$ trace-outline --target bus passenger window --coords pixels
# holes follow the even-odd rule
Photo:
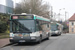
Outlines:
[[[48,29],[49,28],[49,24],[47,24]]]

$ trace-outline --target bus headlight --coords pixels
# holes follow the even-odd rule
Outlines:
[[[36,39],[36,37],[32,36],[31,39]]]
[[[9,38],[12,39],[14,38]]]
[[[58,33],[58,31],[55,31],[55,33]]]
[[[12,33],[10,33],[10,37],[14,37],[14,34]]]

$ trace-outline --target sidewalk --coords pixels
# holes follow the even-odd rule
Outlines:
[[[4,38],[6,39],[0,39],[0,48],[10,43],[9,40],[9,38]]]

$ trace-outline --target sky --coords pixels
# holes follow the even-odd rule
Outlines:
[[[56,16],[57,20],[62,19],[60,20],[65,20],[65,10],[67,12],[66,15],[66,19],[69,19],[75,12],[75,5],[74,7],[75,3],[75,0],[44,0],[44,2],[48,2],[50,6],[51,5],[53,8],[53,12],[57,14],[59,13],[59,9],[61,9],[60,13],[61,15],[60,16],[56,15],[55,18]],[[19,2],[22,0],[13,0],[18,3]],[[65,9],[64,10],[64,8],[65,8]]]
[[[60,17],[58,16],[58,17],[56,16],[59,19],[60,18],[60,20],[65,20],[65,11],[68,12],[66,13],[66,19],[69,19],[75,13],[75,6],[74,6],[75,5],[75,0],[43,0],[49,2],[50,5],[53,6],[53,11],[57,14],[59,13],[59,9],[61,9],[60,13],[62,14]],[[64,8],[66,8],[64,9]],[[59,18],[58,17],[59,17]]]

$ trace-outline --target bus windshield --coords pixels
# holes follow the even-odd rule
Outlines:
[[[35,27],[34,20],[12,20],[12,31],[15,32],[34,32],[35,31]]]
[[[58,26],[56,25],[51,25],[51,31],[55,31],[58,30]]]

